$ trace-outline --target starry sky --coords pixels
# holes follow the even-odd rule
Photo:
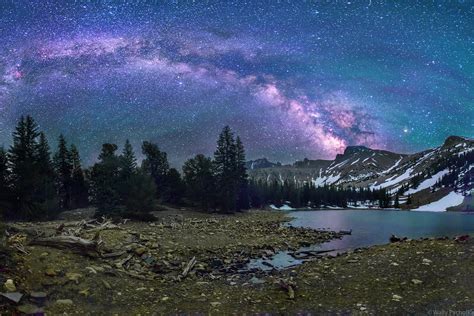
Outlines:
[[[172,164],[176,166],[197,153],[213,154],[218,133],[227,124],[243,139],[249,159],[264,157],[285,163],[304,158],[332,158],[349,145],[361,145],[401,152],[412,152],[439,145],[450,134],[474,137],[474,0],[391,1],[284,0],[276,1],[158,1],[46,1],[7,0],[0,3],[0,145],[10,146],[12,129],[21,115],[31,114],[47,134],[53,147],[60,132],[77,145],[86,165],[96,160],[102,142],[113,142],[121,146],[128,137],[137,151],[143,139],[153,141],[166,151]]]

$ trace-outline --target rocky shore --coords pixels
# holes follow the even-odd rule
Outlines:
[[[313,256],[310,261],[290,269],[265,271],[247,268],[251,259],[270,257],[281,250],[296,254],[301,247],[341,237],[341,233],[290,227],[284,224],[289,218],[280,212],[252,211],[236,215],[222,216],[188,212],[175,213],[163,212],[158,221],[153,223],[94,221],[86,219],[36,223],[14,223],[9,225],[8,246],[14,263],[2,268],[3,291],[0,300],[0,311],[30,313],[100,315],[199,313],[223,314],[238,313],[357,312],[376,314],[383,312],[398,313],[423,313],[440,310],[466,310],[474,307],[474,244],[469,241],[437,240],[407,241],[360,250],[335,257]]]

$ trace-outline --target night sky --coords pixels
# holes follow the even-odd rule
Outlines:
[[[332,158],[348,145],[362,145],[402,152],[411,152],[437,146],[450,134],[474,137],[474,1],[335,1],[205,1],[68,1],[4,1],[0,5],[0,145],[10,146],[12,131],[20,115],[31,114],[47,134],[53,147],[60,132],[77,145],[87,165],[96,159],[102,143],[113,142],[121,146],[128,137],[138,153],[141,141],[150,140],[159,144],[176,167],[196,153],[213,154],[218,134],[224,125],[230,125],[243,140],[249,159],[263,157],[287,163],[304,158]]]

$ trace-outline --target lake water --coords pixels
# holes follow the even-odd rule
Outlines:
[[[351,235],[346,235],[341,239],[336,239],[322,244],[303,248],[299,250],[336,250],[326,253],[332,255],[352,249],[390,243],[389,239],[392,234],[413,239],[425,237],[440,237],[447,236],[452,237],[457,235],[474,233],[474,214],[472,213],[396,211],[364,210],[329,210],[325,211],[294,211],[287,214],[294,218],[288,225],[306,227],[320,230],[345,231],[353,230]],[[248,267],[271,271],[272,267],[279,269],[287,268],[304,262],[294,258],[285,251],[278,253],[270,259],[260,259],[252,260]],[[263,264],[265,262],[272,265],[271,266]]]
[[[351,249],[389,243],[389,239],[392,234],[413,239],[425,237],[438,237],[447,236],[452,237],[456,235],[474,233],[474,213],[435,212],[393,211],[357,210],[330,210],[328,211],[301,211],[289,213],[294,218],[289,224],[296,226],[337,231],[344,230],[352,230],[352,235],[348,235],[339,240],[334,240],[322,245],[317,249]]]

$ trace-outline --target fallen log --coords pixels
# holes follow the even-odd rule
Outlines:
[[[289,299],[294,299],[295,297],[295,285],[294,283],[290,281],[286,281],[282,279],[280,279],[277,284],[284,290],[288,293]]]
[[[29,244],[32,245],[37,245],[50,247],[62,249],[67,249],[80,254],[95,257],[101,256],[98,247],[99,249],[97,241],[89,240],[74,236],[69,236],[61,235],[57,236],[42,238],[37,238],[32,240]]]
[[[185,268],[182,273],[182,278],[185,278],[188,274],[193,268],[196,263],[196,257],[193,257],[187,264]]]

